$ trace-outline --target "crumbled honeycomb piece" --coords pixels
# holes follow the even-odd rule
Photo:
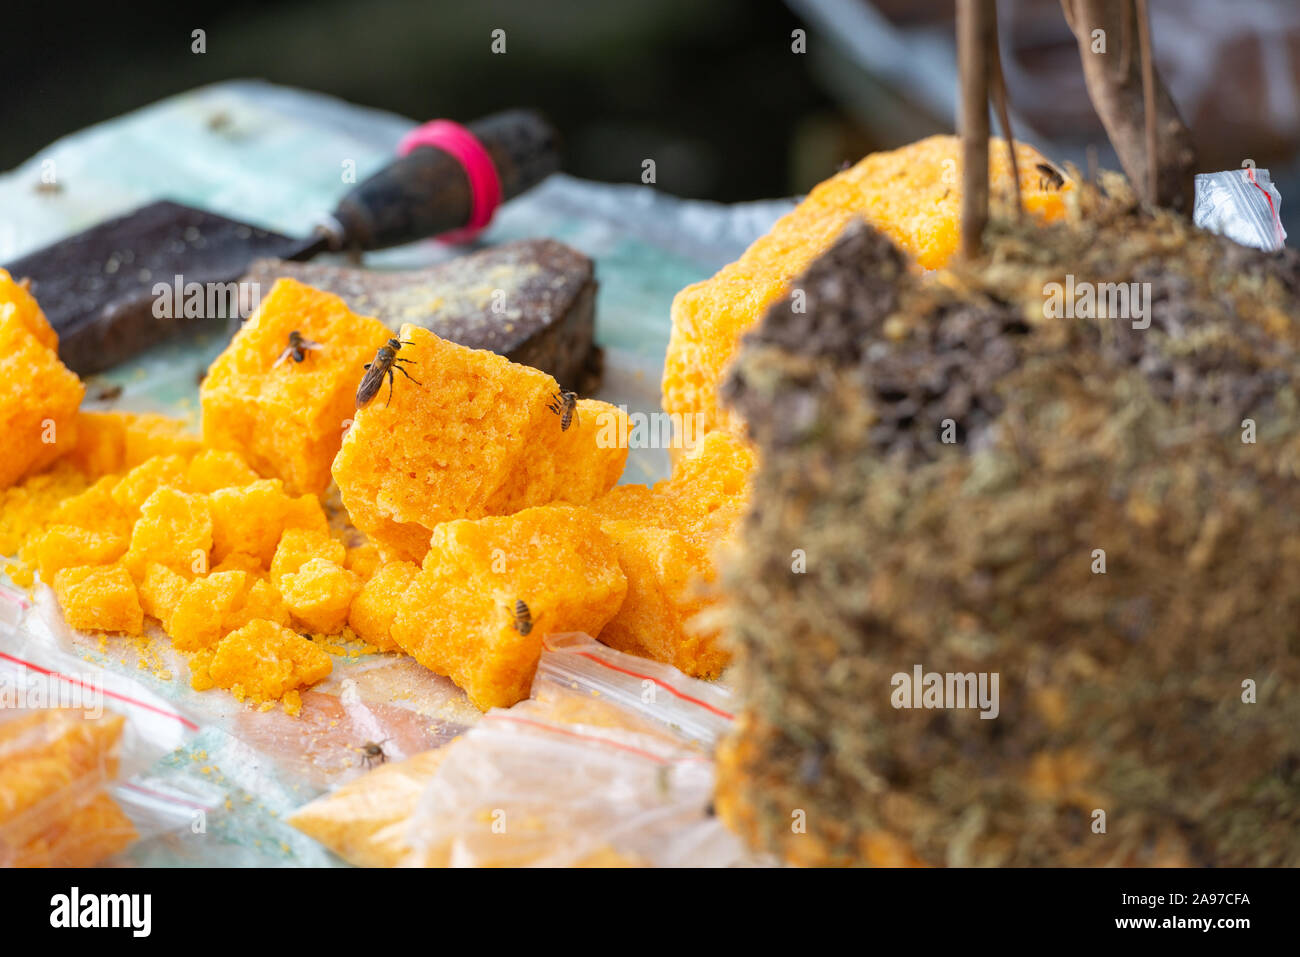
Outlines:
[[[290,493],[322,493],[329,483],[331,463],[339,447],[345,425],[353,416],[355,391],[365,372],[364,367],[392,334],[379,320],[353,314],[340,298],[282,277],[211,367],[200,391],[204,439],[210,446],[238,451],[260,474],[281,479]],[[307,351],[301,364],[290,358],[280,361],[293,330],[321,347]]]
[[[27,283],[14,280],[6,270],[0,268],[0,321],[10,317],[23,327],[45,348],[57,351],[58,338],[29,289]]]
[[[126,421],[124,413],[110,412],[83,411],[78,414],[77,444],[68,454],[68,460],[90,479],[98,479],[104,476],[120,473],[125,468],[125,453]]]
[[[584,509],[562,506],[528,508],[511,516],[452,521],[437,526],[424,565],[405,590],[390,632],[394,641],[426,667],[455,681],[479,708],[507,707],[526,697],[540,657],[544,634],[576,631],[597,635],[622,604],[627,587],[614,547],[600,530],[598,520]],[[516,616],[516,602],[523,600],[532,626],[521,625]]]
[[[189,426],[185,421],[158,414],[122,413],[124,424],[124,468],[132,469],[157,456],[178,456],[184,459],[189,459],[200,452],[202,445],[198,437],[189,430]]]
[[[261,559],[256,556],[240,552],[232,552],[224,557],[221,561],[212,566],[211,572],[238,570],[246,572],[251,576],[263,576],[266,572],[266,568]]]
[[[85,390],[78,377],[64,366],[53,349],[34,334],[28,326],[21,310],[7,309],[0,316],[0,435],[4,435],[4,455],[0,459],[0,489],[4,489],[51,464],[60,456],[77,446],[77,412]]]
[[[616,615],[608,622],[598,636],[601,642],[621,651],[663,661],[694,677],[713,678],[720,674],[730,657],[718,629],[702,629],[691,618],[708,606],[706,588],[717,576],[708,552],[694,545],[678,531],[618,520],[602,523],[601,529],[615,545],[621,567],[629,583],[626,599]]]
[[[117,481],[112,491],[112,499],[121,510],[135,516],[145,501],[158,489],[165,486],[180,491],[188,491],[185,480],[187,469],[187,460],[181,455],[161,455],[150,458],[132,468]]]
[[[125,537],[108,532],[98,532],[70,525],[59,524],[50,526],[36,541],[35,548],[37,567],[41,580],[47,584],[52,583],[58,571],[68,567],[101,565],[116,562],[126,551],[128,542]]]
[[[189,652],[210,648],[222,637],[225,622],[230,619],[243,599],[248,586],[248,574],[242,571],[222,571],[195,579],[187,584],[167,623],[167,630],[177,650]]]
[[[390,402],[387,389],[359,410],[334,463],[333,473],[352,522],[383,550],[398,558],[420,561],[427,551],[431,530],[442,521],[507,513],[558,499],[579,502],[603,491],[616,479],[628,452],[625,447],[602,448],[594,420],[602,411],[617,411],[600,403],[585,405],[587,422],[578,421],[562,431],[560,417],[549,409],[559,390],[555,380],[536,369],[515,364],[489,351],[470,349],[441,339],[428,331],[408,325],[401,330],[403,367],[421,385],[399,374]],[[571,480],[562,488],[563,475]]]
[[[721,427],[739,430],[736,419],[717,405],[717,388],[744,332],[756,324],[769,306],[788,291],[789,284],[834,243],[850,220],[860,217],[890,237],[924,269],[944,267],[958,246],[961,196],[961,150],[958,136],[933,136],[897,150],[873,154],[815,187],[794,210],[782,218],[738,259],[707,280],[685,287],[672,304],[672,329],[663,378],[663,410],[676,415],[700,414],[704,432]],[[1036,166],[1048,161],[1029,144],[1016,143],[1022,203],[1029,214],[1047,223],[1065,216],[1064,194],[1076,186],[1068,178],[1060,189],[1050,188]],[[1009,201],[1012,181],[1006,143],[992,138],[989,147],[990,192],[1001,202]]]
[[[378,569],[382,560],[378,548],[372,543],[367,543],[347,549],[345,566],[356,573],[364,580],[368,580]]]
[[[586,504],[616,485],[626,465],[629,430],[627,414],[619,408],[597,400],[579,399],[576,404],[567,430],[563,428],[562,411],[542,420],[541,425],[530,441],[527,453],[515,467],[515,473],[499,495],[489,503],[488,514],[509,514],[531,505],[550,503]]]
[[[208,677],[216,686],[233,690],[255,701],[275,701],[294,690],[312,685],[328,677],[332,670],[332,661],[329,655],[310,641],[273,621],[255,620],[228,635],[219,642],[207,666]]]
[[[628,598],[598,638],[618,650],[662,660],[695,677],[715,678],[730,659],[717,624],[695,616],[714,606],[715,551],[733,537],[748,499],[748,479],[754,467],[754,453],[749,446],[725,432],[708,433],[697,447],[677,461],[672,477],[653,486],[620,485],[590,504],[590,510],[603,521],[602,529],[616,544],[622,569],[629,580]]]
[[[235,552],[255,556],[266,568],[274,557],[291,501],[278,479],[264,479],[245,486],[219,489],[207,496],[213,519],[213,560],[219,563]]]
[[[51,522],[55,524],[66,524],[97,531],[109,532],[129,538],[135,518],[136,509],[120,505],[112,494],[119,481],[116,476],[110,475],[102,478],[81,492],[62,499],[50,511]]]
[[[296,572],[307,562],[313,559],[320,559],[341,565],[346,562],[346,549],[342,542],[331,537],[327,529],[290,528],[285,530],[281,537],[270,566],[270,578],[276,582],[285,575]]]
[[[156,619],[162,624],[165,631],[170,631],[171,615],[179,605],[190,579],[163,565],[155,563],[147,566],[138,590],[142,607],[145,613]]]
[[[285,530],[296,529],[327,532],[329,528],[329,520],[317,495],[305,493],[293,499],[286,506],[283,525]]]
[[[391,636],[391,628],[399,604],[410,583],[420,569],[415,563],[396,561],[382,564],[367,581],[354,599],[349,611],[348,624],[357,636],[382,651],[398,650]]]
[[[137,579],[142,579],[148,564],[155,563],[162,564],[183,573],[202,574],[208,570],[213,542],[214,524],[207,500],[204,496],[186,493],[167,486],[161,486],[141,505],[140,517],[134,526],[125,559],[126,566]]]
[[[261,477],[235,452],[216,449],[208,449],[193,457],[188,466],[186,476],[187,485],[191,491],[208,494],[221,489],[247,486],[258,481]]]
[[[122,563],[101,566],[84,566],[61,569],[54,577],[53,586],[65,619],[70,627],[86,631],[109,631],[140,635],[143,629],[143,614],[135,582]]]
[[[350,604],[362,585],[359,577],[336,562],[320,558],[311,558],[294,571],[285,574],[276,580],[285,604],[294,618],[314,633],[327,635],[339,632],[347,620]]]
[[[264,579],[253,579],[249,577],[247,590],[233,610],[223,618],[223,629],[228,632],[241,628],[254,620],[268,620],[287,627],[291,621],[290,612],[276,586]]]

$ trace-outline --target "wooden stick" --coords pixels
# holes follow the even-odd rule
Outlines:
[[[1129,179],[1143,200],[1154,205],[1170,207],[1190,216],[1194,193],[1195,153],[1190,134],[1160,77],[1152,56],[1133,57],[1125,48],[1136,35],[1139,45],[1145,30],[1147,47],[1152,43],[1146,18],[1133,0],[1060,0],[1079,49],[1089,96]]]
[[[1149,15],[1147,0],[1136,0],[1136,11],[1142,81],[1147,167],[1147,194],[1153,200],[1158,195],[1159,183],[1154,53],[1151,41]]]
[[[1006,141],[1013,184],[1015,218],[1019,222],[1023,212],[1018,162],[1016,154],[1014,136],[1009,117],[1008,96],[1002,67],[998,34],[996,4],[991,4],[991,23],[990,31],[992,39],[990,52],[993,99],[1002,133]]]
[[[963,186],[961,210],[961,245],[963,257],[976,258],[982,250],[982,238],[988,217],[989,63],[991,4],[986,0],[957,0],[957,21],[959,72],[961,87],[961,131],[963,162]]]

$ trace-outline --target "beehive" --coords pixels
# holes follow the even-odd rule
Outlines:
[[[212,365],[200,391],[204,442],[213,447],[236,451],[263,476],[279,478],[291,494],[323,492],[329,484],[331,464],[354,410],[354,396],[365,366],[392,334],[378,320],[353,314],[337,296],[315,290],[289,279],[281,279]],[[306,351],[301,364],[290,357],[281,361],[293,330],[321,347]]]

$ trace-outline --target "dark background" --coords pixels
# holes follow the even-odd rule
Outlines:
[[[790,33],[799,23],[789,9],[774,0],[489,0],[467,3],[402,0],[298,0],[177,3],[147,0],[126,5],[107,3],[64,15],[49,4],[6,10],[1,28],[0,169],[10,169],[59,136],[191,87],[234,77],[255,77],[319,91],[421,120],[441,116],[464,120],[510,106],[539,106],[565,134],[567,171],[579,176],[609,181],[637,181],[644,157],[655,157],[660,188],[681,195],[728,200],[789,194],[811,185],[794,178],[792,141],[800,126],[825,115],[834,123],[839,111],[808,75],[807,58],[790,54]],[[499,26],[507,31],[507,54],[490,54],[490,32]],[[207,53],[191,54],[191,30],[207,30]]]
[[[444,116],[465,121],[510,106],[535,106],[549,114],[566,137],[566,169],[577,177],[637,183],[643,158],[656,159],[659,189],[678,195],[728,201],[798,194],[871,150],[889,148],[953,127],[955,68],[951,51],[953,0],[279,0],[175,3],[141,0],[127,4],[10,4],[0,17],[0,169],[11,168],[60,136],[197,85],[238,77],[255,77],[323,92],[418,119]],[[1300,223],[1300,0],[1150,0],[1157,61],[1195,137],[1202,171],[1239,167],[1247,156],[1271,171],[1283,194],[1283,217],[1294,232]],[[1083,165],[1087,146],[1095,146],[1103,166],[1115,162],[1083,88],[1078,53],[1056,0],[998,0],[1004,63],[1020,129],[1053,159]],[[507,30],[507,54],[490,53],[490,33],[495,27]],[[807,55],[791,53],[791,30],[807,29]],[[207,53],[191,54],[191,30],[207,30]]]

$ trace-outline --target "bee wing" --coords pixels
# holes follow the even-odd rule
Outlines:
[[[362,407],[377,394],[383,382],[386,371],[385,363],[373,362],[358,386],[356,397],[356,403],[358,408]]]
[[[290,355],[292,351],[292,347],[285,349],[280,355],[272,367],[272,369],[276,368],[283,364]]]

